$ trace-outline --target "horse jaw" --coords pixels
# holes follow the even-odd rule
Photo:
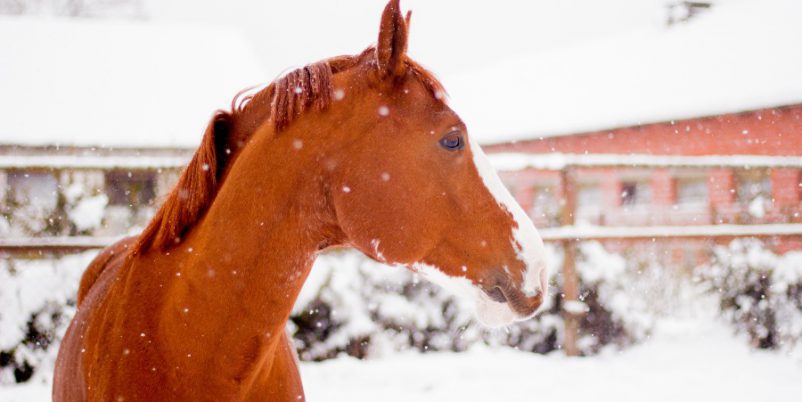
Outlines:
[[[541,291],[543,295],[542,300],[546,300],[548,293],[546,254],[542,239],[530,219],[504,185],[481,148],[473,141],[469,141],[474,164],[485,186],[500,206],[510,213],[517,226],[512,229],[512,246],[517,252],[518,259],[526,266],[524,274],[521,291],[528,297],[534,297]]]

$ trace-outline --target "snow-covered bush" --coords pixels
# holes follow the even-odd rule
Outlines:
[[[475,321],[468,301],[457,298],[400,267],[390,267],[372,261],[354,251],[337,251],[319,257],[293,311],[290,329],[303,360],[323,360],[344,352],[356,357],[376,356],[390,351],[413,348],[420,351],[443,350],[460,351],[477,342],[506,346],[539,353],[547,353],[561,348],[563,340],[563,296],[559,291],[562,285],[561,268],[561,254],[558,248],[548,246],[552,291],[537,317],[501,329],[487,330]],[[579,247],[578,269],[582,282],[582,307],[588,309],[581,322],[581,351],[590,355],[609,343],[623,346],[636,341],[648,334],[651,322],[646,302],[637,303],[627,295],[640,272],[640,268],[630,269],[622,257],[606,252],[598,243],[586,243]]]
[[[56,260],[0,260],[0,337],[0,384],[28,381],[32,376],[46,376],[51,375],[57,351],[57,344],[74,313],[75,298],[81,274],[95,254],[93,251]]]
[[[465,329],[473,320],[465,301],[455,299],[428,282],[421,281],[416,275],[401,267],[386,266],[375,262],[354,251],[337,251],[319,257],[293,311],[290,326],[301,358],[305,360],[321,360],[333,357],[342,352],[361,357],[412,347],[422,350],[462,350],[472,341],[466,338]]]
[[[739,239],[731,242],[728,246],[716,247],[713,260],[709,265],[700,269],[700,277],[711,289],[719,294],[721,312],[726,319],[734,324],[738,332],[747,334],[753,347],[766,349],[794,347],[802,337],[802,252],[796,251],[777,256],[756,239]]]
[[[486,329],[474,320],[469,301],[456,297],[403,268],[379,264],[354,251],[333,251],[319,257],[295,305],[288,327],[302,360],[324,360],[344,353],[359,357],[372,357],[408,349],[424,352],[442,350],[461,351],[476,343],[507,346],[538,353],[547,353],[562,348],[564,311],[561,270],[562,252],[558,247],[547,246],[551,275],[551,295],[536,318],[498,329]],[[52,260],[5,260],[0,262],[0,384],[51,376],[59,341],[74,311],[74,300],[81,274],[95,253],[88,253]],[[642,338],[649,330],[649,309],[643,308],[649,301],[638,301],[641,295],[653,292],[638,290],[638,283],[649,277],[648,271],[606,251],[599,244],[587,243],[579,246],[577,269],[582,281],[580,306],[588,312],[582,316],[580,347],[583,354],[591,354],[610,344],[624,346]]]
[[[75,172],[47,173],[15,173],[10,176],[12,183],[4,194],[0,191],[0,236],[15,237],[37,237],[83,235],[92,235],[95,230],[101,227],[105,209],[108,203],[108,197],[103,192],[103,175],[96,172],[73,171]]]
[[[101,226],[105,208],[108,204],[109,200],[107,195],[90,188],[83,182],[74,182],[65,190],[65,197],[66,203],[65,207],[66,213],[73,227],[72,234],[77,234],[88,235]]]

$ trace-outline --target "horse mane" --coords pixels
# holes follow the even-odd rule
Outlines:
[[[341,56],[319,62],[291,71],[254,94],[244,94],[254,88],[246,88],[233,98],[230,112],[220,110],[216,111],[207,126],[200,145],[174,187],[130,251],[132,255],[141,254],[154,247],[164,251],[180,243],[183,236],[201,218],[211,205],[222,183],[227,169],[256,130],[239,134],[232,128],[241,120],[247,120],[247,112],[255,107],[269,105],[269,113],[265,119],[270,119],[276,133],[280,132],[308,110],[322,111],[330,106],[333,96],[332,76],[356,65],[365,56],[374,52],[372,46],[357,56]],[[405,62],[412,74],[438,99],[443,99],[445,94],[442,86],[434,75],[408,57]],[[242,121],[246,124],[254,122]]]

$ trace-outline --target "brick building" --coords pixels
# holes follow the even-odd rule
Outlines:
[[[568,221],[579,226],[610,227],[673,227],[716,225],[797,224],[802,222],[802,73],[802,53],[787,50],[802,48],[802,7],[786,1],[716,3],[686,21],[677,21],[669,26],[511,58],[454,79],[447,84],[458,112],[462,113],[469,127],[495,159],[526,157],[531,163],[504,169],[502,177],[540,229],[566,225],[565,168],[558,163],[551,167],[547,162],[564,158],[579,163],[571,168],[573,213]],[[723,237],[712,239],[659,240],[661,251],[690,263],[705,258],[713,242],[730,240]],[[802,249],[801,236],[786,235],[763,238],[777,250]],[[637,240],[607,241],[628,248]],[[615,163],[616,158],[629,164]]]
[[[802,222],[802,168],[796,166],[752,167],[750,163],[756,159],[771,162],[779,158],[802,156],[802,106],[795,105],[733,114],[644,125],[624,128],[491,145],[485,148],[491,153],[561,154],[587,155],[587,150],[593,150],[595,155],[634,157],[690,156],[702,161],[709,160],[713,165],[724,154],[731,161],[743,156],[745,166],[675,167],[577,167],[573,173],[576,189],[576,224],[621,226],[798,223]],[[551,227],[560,225],[563,202],[561,171],[552,169],[525,168],[518,170],[503,172],[503,178],[520,203],[528,211],[539,227]],[[774,244],[779,251],[802,248],[799,238],[775,239]]]
[[[749,169],[726,168],[598,169],[588,168],[578,172],[579,187],[577,200],[579,213],[578,219],[597,224],[612,223],[634,225],[662,224],[771,223],[802,222],[800,195],[802,191],[802,171],[795,168]],[[590,149],[595,154],[706,156],[802,156],[802,104],[787,107],[646,125],[487,146],[489,152],[503,152],[584,154]],[[506,173],[507,181],[525,207],[532,209],[546,203],[535,201],[550,198],[550,184],[560,179],[556,171],[526,170]],[[533,215],[543,225],[549,225],[553,211],[541,210]]]

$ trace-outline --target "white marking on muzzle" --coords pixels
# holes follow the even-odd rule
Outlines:
[[[497,173],[480,147],[473,140],[469,142],[476,168],[486,187],[496,200],[498,204],[510,212],[518,227],[513,230],[513,247],[517,250],[518,258],[525,264],[526,270],[524,274],[522,291],[529,297],[535,296],[539,292],[543,292],[543,298],[546,298],[548,289],[546,281],[547,275],[547,266],[545,262],[545,251],[543,242],[531,220],[503,184]]]
[[[431,282],[449,291],[462,300],[471,304],[480,322],[489,327],[498,327],[510,324],[519,318],[507,303],[501,303],[491,300],[480,288],[464,277],[455,277],[449,276],[444,273],[438,267],[423,263],[415,263],[410,267],[416,272]]]

